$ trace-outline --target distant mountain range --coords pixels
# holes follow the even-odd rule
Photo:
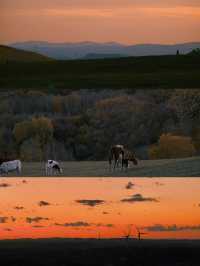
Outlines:
[[[26,42],[19,42],[10,44],[9,46],[12,47],[25,50],[27,51],[36,52],[49,57],[57,59],[84,59],[107,58],[133,56],[163,55],[171,55],[176,54],[177,50],[179,50],[180,54],[186,54],[192,51],[193,49],[200,48],[200,42],[188,43],[183,43],[171,45],[151,44],[126,45],[114,42],[102,43],[91,42],[69,43],[54,43],[35,41],[28,41]]]

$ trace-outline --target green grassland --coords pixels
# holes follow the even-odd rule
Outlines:
[[[60,164],[63,170],[63,174],[59,174],[56,176],[69,177],[182,177],[186,176],[191,177],[200,177],[200,157],[190,157],[192,158],[178,159],[147,160],[141,161],[140,160],[137,166],[132,165],[126,170],[121,171],[120,167],[114,171],[110,171],[109,168],[108,162],[104,161],[96,161],[66,162],[61,162]],[[22,174],[19,176],[30,177],[40,177],[45,176],[45,162],[37,162],[25,163],[25,161],[22,165]],[[16,176],[16,173],[9,173],[8,177],[9,176]]]
[[[0,88],[28,88],[54,90],[58,89],[93,88],[169,88],[196,88],[200,87],[200,57],[193,55],[156,56],[137,57],[133,57],[110,59],[80,60],[68,60],[64,61],[50,60],[42,56],[32,53],[21,51],[11,48],[5,48],[1,46],[0,49]],[[6,50],[13,51],[8,57]]]

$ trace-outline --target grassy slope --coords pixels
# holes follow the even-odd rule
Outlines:
[[[57,88],[134,88],[196,88],[200,87],[200,57],[196,56],[187,56],[181,55],[179,56],[159,56],[135,57],[112,59],[86,60],[61,61],[26,63],[19,62],[13,63],[0,63],[0,88],[45,88],[49,90]]]
[[[0,46],[0,63],[4,63],[3,64],[11,62],[12,63],[17,61],[18,62],[42,62],[51,60],[49,58],[39,54],[32,52],[30,52],[13,48],[7,46],[1,45]]]
[[[74,162],[60,162],[63,169],[63,173],[62,176],[70,177],[182,177],[186,176],[191,177],[200,177],[200,157],[193,157],[193,158],[164,160],[152,160],[140,161],[138,166],[132,166],[126,171],[122,172],[119,168],[114,172],[109,172],[108,162],[103,161],[101,162],[92,161]],[[22,176],[44,176],[45,174],[44,162],[42,163],[23,163]],[[15,176],[15,173],[10,173],[9,176]]]

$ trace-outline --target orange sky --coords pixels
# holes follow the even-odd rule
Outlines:
[[[196,41],[200,41],[200,0],[168,0],[164,1],[158,0],[65,0],[45,0],[41,1],[31,0],[0,0],[0,10],[1,14],[0,21],[0,43],[8,43],[17,41],[36,40],[41,40],[55,42],[97,41],[100,42],[115,41],[132,44],[139,43],[172,43]]]
[[[0,179],[0,239],[58,237],[98,237],[98,235],[105,238],[116,237],[123,237],[125,234],[129,225],[132,224],[132,237],[137,237],[135,226],[139,227],[141,231],[147,233],[142,237],[147,238],[196,238],[200,239],[200,179],[196,178],[104,178],[27,178],[27,183],[23,183],[21,178]],[[80,204],[77,200],[84,200],[86,199],[91,201],[99,200],[103,200],[102,204],[97,204],[93,206]],[[121,199],[129,199],[136,194],[141,194],[143,201],[122,202]],[[126,184],[131,181],[134,185],[131,189],[126,189]],[[39,201],[45,201],[47,205],[38,206]],[[27,222],[27,217],[31,218],[31,222]],[[175,225],[175,230],[169,230]],[[2,186],[2,184],[8,184],[8,186]]]

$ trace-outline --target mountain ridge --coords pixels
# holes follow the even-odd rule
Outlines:
[[[17,42],[9,44],[9,46],[14,48],[21,49],[28,51],[40,53],[40,54],[57,59],[65,60],[66,59],[80,59],[84,58],[89,54],[105,55],[114,54],[122,56],[137,56],[160,55],[171,55],[176,54],[177,50],[182,54],[186,54],[192,51],[192,50],[200,47],[200,42],[194,42],[171,44],[153,44],[149,43],[145,44],[137,44],[131,45],[114,42],[105,42],[105,43],[85,41],[86,42],[74,42],[54,43],[42,41],[29,41],[25,42]]]

